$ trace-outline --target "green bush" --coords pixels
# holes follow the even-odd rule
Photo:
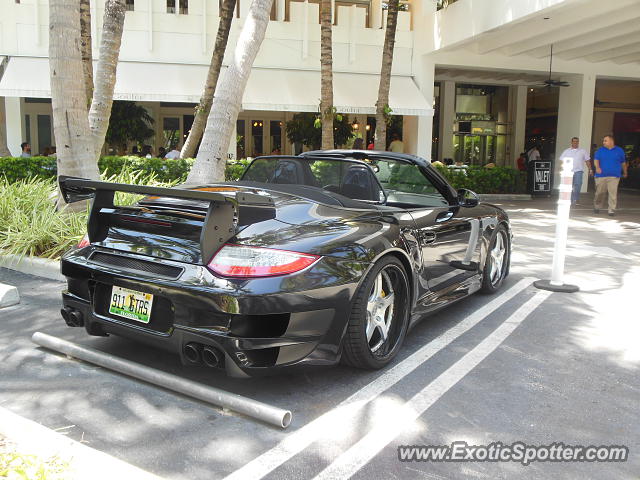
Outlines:
[[[57,258],[68,249],[77,244],[86,232],[88,212],[57,211],[55,207],[56,187],[54,179],[32,178],[11,183],[5,179],[0,179],[0,252],[20,255],[29,255],[50,258]],[[125,167],[118,174],[103,178],[111,182],[161,186],[173,186],[176,182],[159,182],[154,173],[148,174],[138,171],[134,171],[129,167]],[[120,205],[133,203],[139,199],[139,195],[118,192],[115,202]]]
[[[185,181],[195,159],[177,159],[143,158],[135,156],[106,156],[100,158],[98,165],[101,173],[107,176],[120,173],[126,169],[131,172],[140,172],[144,175],[154,174],[156,181],[181,183]],[[28,158],[14,157],[0,157],[0,178],[5,177],[10,182],[33,178],[46,179],[55,179],[57,170],[56,157],[32,157]],[[239,179],[248,163],[246,159],[235,161],[228,161],[225,172],[226,180],[235,180]]]
[[[17,157],[0,157],[0,177],[5,177],[10,182],[14,182],[22,179],[33,178],[38,178],[43,179],[55,177],[57,168],[55,157],[36,157],[27,158]]]
[[[193,159],[172,159],[148,158],[133,156],[105,156],[100,158],[98,165],[101,173],[116,174],[126,169],[137,172],[141,172],[145,175],[149,175],[154,174],[157,181],[164,182],[175,182],[180,183],[185,181],[194,161]]]
[[[502,167],[498,166],[491,168],[471,166],[466,169],[450,169],[445,166],[435,165],[438,170],[451,184],[455,189],[464,188],[474,191],[479,194],[522,194],[526,193],[526,173],[510,167]]]

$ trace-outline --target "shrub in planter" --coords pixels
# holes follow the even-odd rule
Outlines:
[[[55,177],[57,169],[56,161],[56,157],[43,157],[35,156],[26,158],[20,157],[0,157],[0,177],[6,177],[9,182],[14,182],[21,179],[32,178],[46,179]]]
[[[185,181],[195,159],[175,159],[143,158],[136,156],[103,156],[98,163],[100,172],[104,175],[110,176],[125,171],[140,172],[145,176],[153,174],[157,181],[181,183]],[[9,182],[15,182],[20,180],[33,178],[42,179],[52,179],[56,177],[57,171],[56,157],[32,157],[28,158],[14,157],[0,157],[0,178],[6,177]],[[235,161],[228,161],[224,175],[228,181],[239,179],[248,164],[246,158]]]
[[[498,166],[491,168],[471,166],[466,169],[450,169],[445,166],[435,165],[438,170],[452,185],[455,189],[464,188],[469,189],[479,194],[522,194],[526,193],[526,173],[510,167],[502,167]]]

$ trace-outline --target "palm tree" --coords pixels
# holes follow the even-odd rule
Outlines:
[[[331,0],[321,0],[320,8],[321,24],[321,102],[320,107],[322,123],[322,149],[334,149],[333,119],[334,115],[333,98],[332,52],[332,15]]]
[[[228,149],[232,138],[235,134],[236,123],[242,100],[251,69],[265,35],[270,16],[273,0],[253,0],[243,27],[238,39],[232,60],[228,68],[223,73],[216,92],[196,160],[187,178],[187,183],[208,183],[224,180],[224,174]]]
[[[207,77],[204,88],[204,92],[196,109],[194,121],[188,136],[181,151],[181,158],[189,158],[193,157],[197,146],[202,137],[208,116],[210,112],[228,40],[230,30],[235,10],[236,0],[223,0],[221,8],[219,25],[211,61]]]
[[[5,157],[11,156],[11,152],[9,150],[7,146],[6,127],[6,121],[4,111],[4,97],[0,97],[0,157]],[[9,59],[10,58],[6,57],[0,62],[0,81],[1,81],[7,66]]]
[[[80,18],[81,40],[81,47],[85,85],[87,104],[87,110],[90,107],[93,96],[93,74],[92,51],[91,20],[90,0],[80,0]]]
[[[389,93],[394,50],[398,11],[399,7],[399,0],[389,0],[388,5],[388,11],[384,45],[381,66],[380,80],[378,94],[378,99],[376,105],[376,115],[375,146],[376,150],[386,150],[387,118],[390,112],[389,103]]]
[[[90,133],[86,101],[86,91],[83,70],[82,53],[80,43],[81,32],[79,0],[51,0],[49,8],[50,19],[49,34],[49,56],[53,119],[53,123],[57,147],[58,167],[58,175],[69,175],[99,180],[99,173],[95,155],[95,146]]]
[[[97,66],[93,98],[89,112],[89,123],[94,145],[94,153],[96,163],[104,145],[105,137],[108,127],[113,101],[113,96],[116,79],[116,73],[122,37],[126,9],[125,0],[106,0],[105,7],[99,60]]]

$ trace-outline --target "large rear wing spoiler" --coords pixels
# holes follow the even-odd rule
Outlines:
[[[87,229],[90,242],[99,242],[105,239],[112,223],[110,220],[116,206],[114,202],[115,192],[123,192],[144,195],[184,199],[208,202],[207,212],[201,226],[200,243],[202,260],[206,263],[223,244],[235,235],[240,206],[273,207],[272,197],[241,191],[224,194],[210,191],[125,184],[90,180],[76,177],[60,176],[58,181],[61,193],[67,204],[92,199]],[[168,227],[172,227],[170,220],[163,218],[161,222],[141,215],[138,220],[142,224],[163,224]]]

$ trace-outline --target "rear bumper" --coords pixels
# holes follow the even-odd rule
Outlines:
[[[325,257],[308,270],[297,275],[247,280],[229,280],[214,276],[206,268],[197,265],[179,264],[185,270],[178,280],[152,278],[147,274],[124,271],[93,264],[88,260],[88,252],[73,251],[62,259],[62,273],[67,277],[69,289],[62,295],[63,307],[81,313],[83,327],[92,335],[116,335],[128,338],[176,353],[184,364],[193,364],[184,353],[184,346],[189,343],[213,347],[224,353],[223,367],[230,376],[256,376],[313,365],[331,365],[340,361],[340,344],[347,324],[352,298],[365,265],[356,266],[352,260],[343,264],[341,259]],[[154,301],[149,326],[109,314],[106,306],[113,285],[154,294]]]

